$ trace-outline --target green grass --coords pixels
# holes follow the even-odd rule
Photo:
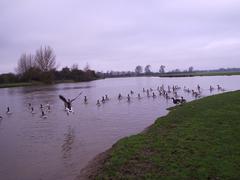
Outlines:
[[[146,132],[140,134],[125,138],[116,143],[111,150],[106,160],[102,165],[97,175],[94,175],[95,179],[239,179],[240,175],[240,91],[236,91],[219,95],[208,97],[173,108],[167,116],[159,118]]]
[[[18,87],[31,86],[35,85],[39,85],[39,83],[24,82],[20,82],[22,83],[8,83],[0,84],[0,88],[5,88]]]

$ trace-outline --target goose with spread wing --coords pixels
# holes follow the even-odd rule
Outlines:
[[[59,94],[59,98],[64,102],[65,109],[69,111],[73,111],[72,108],[72,103],[83,93],[81,92],[80,94],[73,99],[66,99],[64,96],[60,95]]]

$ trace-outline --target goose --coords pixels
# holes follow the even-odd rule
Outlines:
[[[51,108],[50,104],[47,103],[46,107],[47,107],[48,112],[52,111],[51,110]]]
[[[182,102],[181,101],[180,99],[176,99],[172,97],[171,99],[172,99],[174,104],[178,104]]]
[[[162,91],[159,91],[159,96],[163,95],[162,94]]]
[[[102,101],[101,99],[102,103],[105,103],[105,99],[103,95],[102,97]]]
[[[185,99],[182,97],[181,96],[180,103],[186,103],[186,99]]]
[[[130,93],[133,94],[135,93],[131,90]]]
[[[119,100],[123,99],[122,98],[122,96],[119,92],[118,99]]]
[[[127,100],[129,103],[131,99],[130,100],[130,95],[128,93]]]
[[[164,85],[162,84],[160,88],[162,90],[164,90]]]
[[[198,85],[197,84],[197,88],[200,93],[200,86]]]
[[[109,100],[108,95],[105,95],[105,99],[106,101]]]
[[[47,118],[47,117],[44,111],[42,109],[41,113],[41,117],[44,119]]]
[[[141,99],[140,93],[138,93],[138,99]]]
[[[171,93],[171,90],[169,89],[171,89],[169,85],[168,87],[168,91],[166,92]]]
[[[99,100],[98,99],[96,105],[99,106],[101,105]]]
[[[171,99],[169,95],[168,94],[167,92],[165,98],[167,99],[165,100]]]
[[[192,95],[196,98],[198,98],[200,95],[200,91],[199,93],[194,91],[193,89],[192,91]]]
[[[222,90],[222,86],[221,88],[220,85],[217,85],[217,89],[220,90]]]
[[[215,89],[210,85],[210,86],[209,90],[212,91]]]
[[[84,96],[84,103],[87,104],[87,98],[88,97]]]
[[[153,93],[153,98],[157,97],[156,96],[154,92]]]
[[[10,108],[8,106],[7,109],[6,114],[12,114],[12,112],[10,112]]]
[[[147,88],[147,97],[150,97],[149,90]]]
[[[67,100],[64,96],[60,95],[59,96],[60,99],[64,102],[65,110],[67,110],[69,112],[73,112],[72,105],[72,103],[83,93],[81,92],[80,94],[73,99],[72,100],[70,99]]]
[[[35,114],[34,109],[35,108],[31,107],[31,113],[34,114]]]
[[[179,97],[177,93],[177,92],[174,91],[173,93],[175,98]]]

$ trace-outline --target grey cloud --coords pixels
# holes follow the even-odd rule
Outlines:
[[[169,69],[178,68],[184,69],[192,65],[197,69],[206,68],[206,69],[222,67],[226,66],[231,67],[239,67],[240,48],[239,44],[240,34],[240,2],[236,0],[215,0],[211,1],[203,0],[199,1],[181,0],[168,1],[166,0],[124,0],[120,1],[104,0],[100,1],[96,0],[89,0],[81,1],[73,0],[67,1],[62,0],[42,1],[19,0],[12,1],[2,0],[0,3],[0,61],[4,63],[4,67],[0,66],[0,72],[4,72],[13,71],[19,57],[24,52],[30,52],[34,53],[39,46],[47,44],[54,48],[57,56],[57,61],[62,66],[78,63],[81,68],[88,62],[92,68],[99,70],[133,70],[137,64],[143,65],[150,64],[157,70],[161,64],[165,64]]]

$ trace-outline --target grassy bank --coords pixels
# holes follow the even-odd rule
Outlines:
[[[169,73],[159,74],[160,77],[187,77],[202,76],[225,76],[240,75],[240,72],[180,72],[178,73]]]
[[[40,85],[40,83],[25,82],[20,82],[22,83],[8,83],[0,84],[0,88],[6,88],[17,87],[32,86],[36,85]]]
[[[19,87],[32,86],[47,85],[51,85],[51,84],[47,84],[40,82],[34,81],[36,82],[28,82],[12,83],[8,83],[0,84],[0,88],[6,88]],[[56,81],[52,83],[53,84],[69,83],[79,83],[72,80],[58,80],[60,81]],[[88,82],[86,81],[81,81],[84,82]],[[91,80],[95,80],[97,79],[93,79]]]
[[[92,179],[183,179],[238,179],[240,176],[240,91],[237,91],[204,98],[172,109],[167,116],[159,118],[146,132],[133,136],[125,138],[116,143],[113,147],[101,161],[102,164],[88,175]]]

